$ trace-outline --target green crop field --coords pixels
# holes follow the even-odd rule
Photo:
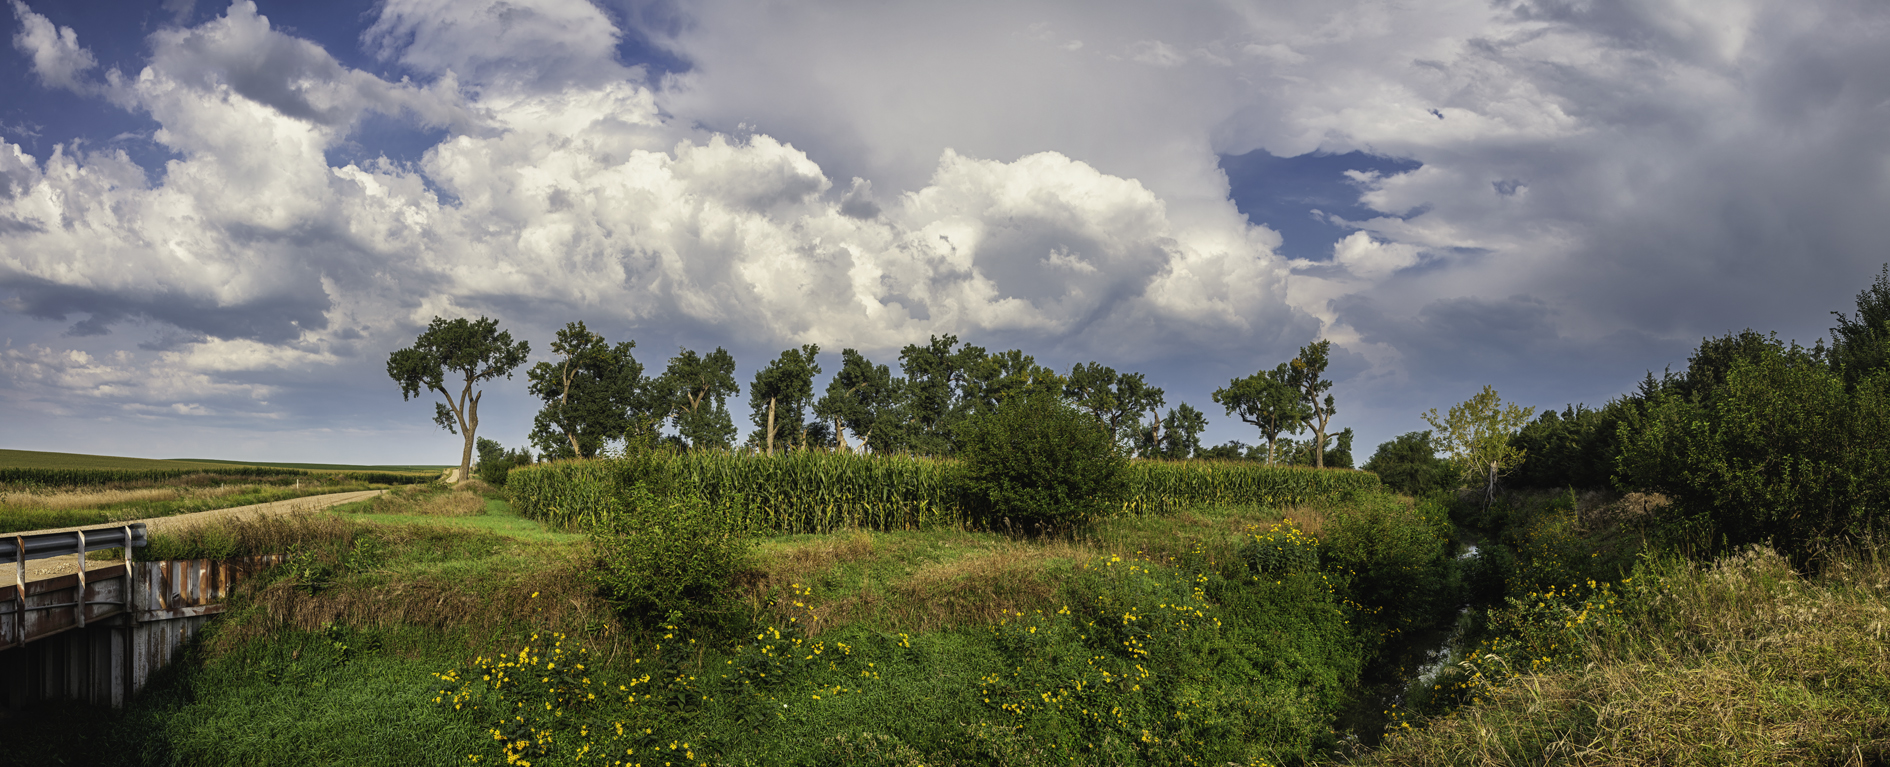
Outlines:
[[[0,468],[45,469],[90,469],[147,471],[152,470],[212,470],[226,467],[231,462],[210,462],[191,460],[168,460],[36,451],[0,449]]]

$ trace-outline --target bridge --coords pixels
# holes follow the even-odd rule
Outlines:
[[[280,554],[226,561],[199,560],[135,561],[133,553],[147,542],[145,525],[138,523],[120,526],[0,537],[0,565],[13,564],[13,584],[0,589],[0,706],[16,710],[40,701],[66,699],[121,708],[212,616],[223,611],[232,585],[281,560]],[[26,579],[26,561],[77,554],[78,572],[31,582]],[[90,571],[86,553],[122,548],[124,563]]]

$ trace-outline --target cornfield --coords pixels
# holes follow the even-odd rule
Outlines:
[[[771,457],[726,453],[655,453],[625,458],[547,463],[513,469],[506,486],[518,514],[566,529],[585,529],[622,508],[622,490],[646,482],[658,492],[695,492],[714,502],[736,493],[746,497],[751,528],[779,533],[822,533],[851,528],[887,530],[967,527],[968,520],[953,460],[899,456],[861,456],[837,453],[791,452]],[[1209,503],[1249,503],[1288,505],[1348,490],[1380,487],[1376,474],[1260,465],[1239,461],[1133,461],[1129,469],[1130,496],[1121,511],[1126,514],[1165,514],[1187,506]]]

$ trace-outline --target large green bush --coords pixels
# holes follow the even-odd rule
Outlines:
[[[1086,527],[1092,520],[1119,508],[1126,494],[1125,459],[1098,421],[1050,396],[1037,395],[1012,397],[990,414],[969,420],[960,429],[963,487],[981,521],[992,528],[1030,534],[1053,533]]]
[[[1618,468],[1622,486],[1663,493],[1675,501],[1654,524],[1662,538],[1704,554],[1765,542],[1792,557],[1812,556],[1834,542],[1881,524],[1890,508],[1890,447],[1890,370],[1863,376],[1853,388],[1813,350],[1772,340],[1732,359],[1720,384],[1691,394],[1674,385],[1649,398],[1645,417],[1623,430]]]
[[[1322,567],[1336,581],[1341,582],[1361,614],[1389,628],[1407,629],[1425,625],[1444,615],[1461,597],[1451,550],[1452,529],[1446,506],[1435,500],[1409,507],[1397,497],[1381,493],[1352,493],[1328,512],[1318,546]]]
[[[731,610],[727,589],[731,578],[744,566],[754,544],[746,523],[747,512],[740,496],[731,496],[712,502],[687,487],[659,497],[639,483],[624,494],[616,513],[605,515],[592,528],[592,541],[598,557],[597,578],[606,595],[619,610],[633,619],[699,624],[719,623]]]

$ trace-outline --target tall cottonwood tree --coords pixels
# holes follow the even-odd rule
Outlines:
[[[932,336],[926,346],[911,344],[901,349],[900,360],[906,383],[905,400],[910,427],[905,447],[919,454],[942,456],[954,453],[953,427],[965,412],[960,401],[970,366],[985,356],[985,350],[975,346],[959,346],[958,337],[949,335]]]
[[[1191,457],[1200,451],[1200,435],[1206,428],[1207,420],[1204,414],[1186,403],[1182,403],[1176,408],[1170,409],[1155,439],[1159,446],[1158,454],[1165,458],[1178,459]]]
[[[1126,436],[1131,443],[1136,441],[1143,413],[1160,408],[1164,403],[1164,391],[1158,387],[1149,386],[1141,373],[1118,373],[1115,369],[1093,362],[1075,365],[1065,380],[1063,396],[1076,407],[1097,419],[1114,444],[1120,444]]]
[[[737,430],[726,407],[727,397],[740,394],[741,388],[734,376],[735,361],[725,349],[718,347],[714,352],[704,355],[682,347],[676,357],[671,358],[657,386],[668,396],[671,423],[691,449],[727,449],[732,446]]]
[[[758,429],[754,440],[772,455],[777,442],[806,448],[811,440],[817,445],[826,438],[824,424],[806,422],[806,411],[813,403],[812,379],[821,372],[817,360],[819,345],[809,344],[797,349],[784,350],[779,357],[757,373],[749,388],[752,419]]]
[[[965,367],[959,407],[963,415],[986,415],[992,413],[1010,398],[1038,393],[1057,395],[1063,387],[1064,379],[1051,369],[1037,364],[1032,356],[1015,349],[1002,352],[986,353],[979,347],[966,347],[976,352],[964,356]]]
[[[652,402],[641,364],[633,358],[634,340],[613,345],[578,321],[558,331],[550,349],[561,358],[554,362],[539,362],[528,371],[529,391],[544,402],[535,418],[530,440],[547,458],[587,458],[596,455],[608,439],[651,438],[667,410],[662,403]]]
[[[859,437],[862,449],[869,448],[877,453],[890,452],[903,436],[906,416],[903,406],[905,381],[893,376],[888,366],[874,364],[854,349],[842,350],[843,364],[814,408],[815,416],[833,424],[835,438],[841,448],[853,450],[846,436],[848,430]]]
[[[1266,460],[1269,466],[1277,461],[1277,447],[1282,433],[1295,434],[1303,428],[1304,410],[1300,394],[1290,381],[1291,364],[1283,363],[1270,371],[1260,371],[1250,376],[1231,380],[1229,385],[1212,393],[1213,401],[1224,406],[1228,414],[1258,428],[1266,443]]]
[[[404,402],[426,391],[437,392],[446,402],[436,402],[434,421],[448,431],[462,436],[464,441],[459,476],[462,480],[470,477],[478,424],[478,406],[483,392],[474,390],[476,385],[502,376],[509,379],[514,369],[525,362],[529,355],[529,344],[523,340],[514,343],[509,332],[500,330],[496,321],[482,316],[477,321],[460,318],[448,320],[436,316],[412,346],[392,352],[387,363],[387,373],[400,385]],[[459,392],[448,391],[448,376],[455,379],[451,383]]]
[[[1329,364],[1330,341],[1322,340],[1302,347],[1296,356],[1288,365],[1286,383],[1298,392],[1302,408],[1302,423],[1312,435],[1314,466],[1324,468],[1324,457],[1328,437],[1327,430],[1330,420],[1336,413],[1333,396],[1327,393],[1334,383],[1323,376]]]

